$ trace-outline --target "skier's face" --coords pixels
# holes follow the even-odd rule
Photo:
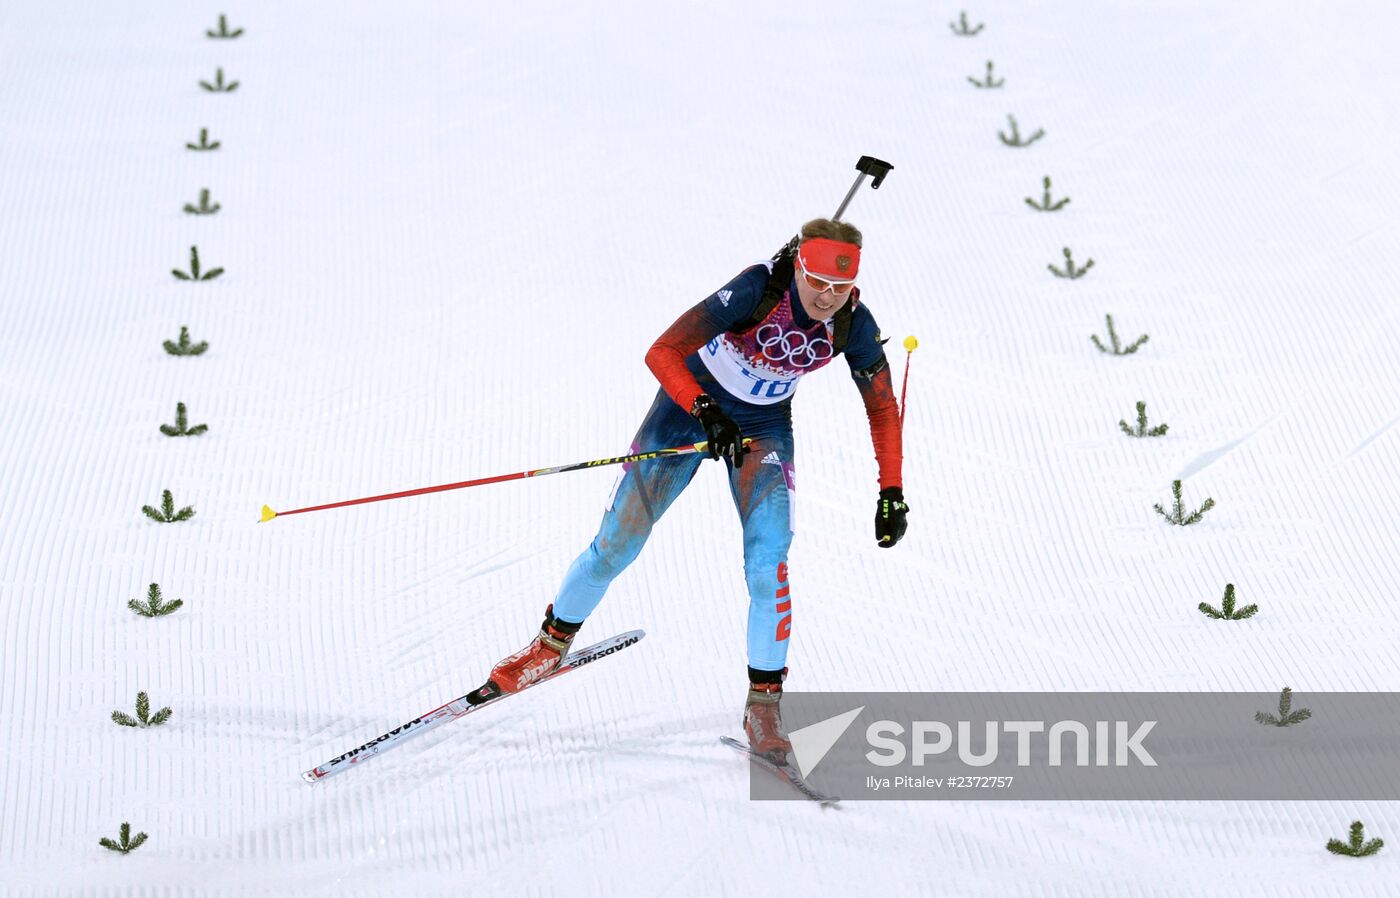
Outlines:
[[[850,283],[833,283],[817,275],[813,275],[805,271],[799,260],[796,272],[796,279],[799,297],[804,310],[808,316],[816,320],[827,320],[850,298]]]

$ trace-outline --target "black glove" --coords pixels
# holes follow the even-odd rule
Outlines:
[[[881,490],[875,521],[875,531],[878,544],[884,548],[892,547],[903,537],[907,528],[906,518],[908,507],[903,498],[902,487],[890,487]]]
[[[741,467],[746,450],[743,445],[743,438],[740,428],[728,415],[724,413],[715,399],[707,394],[701,394],[694,402],[691,413],[703,427],[707,436],[709,457],[715,459],[726,456],[731,458],[735,467]]]

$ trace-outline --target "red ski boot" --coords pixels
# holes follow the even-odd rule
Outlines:
[[[546,611],[546,616],[537,637],[523,649],[499,662],[491,672],[488,685],[494,684],[501,693],[513,693],[522,690],[540,678],[557,669],[567,652],[582,623],[563,622],[553,616],[551,604]]]
[[[781,720],[780,705],[782,682],[787,672],[786,668],[780,671],[762,671],[749,668],[750,684],[744,716],[744,728],[753,752],[765,755],[778,764],[784,764],[792,750]]]

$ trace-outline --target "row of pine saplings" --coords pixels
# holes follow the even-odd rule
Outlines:
[[[119,726],[142,729],[161,726],[171,719],[173,712],[169,706],[152,712],[148,694],[143,691],[137,693],[134,716],[118,709],[112,712],[111,719]],[[151,583],[145,601],[131,600],[127,605],[134,613],[147,618],[163,617],[177,611],[184,603],[179,599],[165,601],[157,584]],[[171,492],[164,489],[161,507],[143,506],[145,515],[164,524],[188,520],[196,514],[192,506],[176,510]],[[149,836],[144,831],[133,834],[130,822],[122,822],[116,839],[105,837],[99,838],[99,845],[114,852],[125,854],[143,845]],[[185,403],[178,402],[175,423],[161,425],[160,432],[171,437],[193,437],[208,432],[206,424],[189,425]],[[197,247],[191,246],[189,271],[171,270],[177,280],[199,283],[214,280],[225,272],[221,267],[202,271]],[[208,349],[208,342],[192,342],[187,327],[182,326],[177,340],[164,342],[164,351],[173,356],[200,356]],[[230,93],[237,89],[239,81],[225,82],[222,68],[218,68],[214,81],[199,81],[200,87],[207,92]],[[215,215],[221,207],[209,202],[208,188],[202,190],[199,205],[187,204],[183,209],[188,215]],[[243,28],[229,29],[225,15],[220,14],[217,28],[205,31],[209,39],[235,39],[243,34]],[[219,142],[209,143],[205,128],[198,144],[185,144],[190,151],[218,150]]]
[[[1181,480],[1172,483],[1174,501],[1170,512],[1157,503],[1153,508],[1170,523],[1185,526],[1197,523],[1216,503],[1209,497],[1196,510],[1188,510],[1181,495]],[[1132,355],[1150,339],[1144,334],[1125,346],[1117,333],[1112,316],[1106,314],[1107,344],[1096,334],[1090,336],[1091,343],[1102,352],[1116,356]],[[1136,402],[1136,425],[1131,427],[1124,419],[1119,421],[1119,428],[1130,437],[1160,437],[1167,433],[1168,425],[1149,426],[1145,402]],[[1044,194],[1040,202],[1027,196],[1023,201],[1033,209],[1044,212],[1058,212],[1071,202],[1071,198],[1052,199],[1051,179],[1048,175],[1043,178]],[[1057,277],[1075,280],[1084,277],[1095,264],[1091,257],[1082,267],[1075,263],[1071,250],[1067,247],[1062,249],[1066,261],[1063,270],[1052,264],[1046,266]],[[1022,139],[1014,116],[1010,116],[1011,134],[998,132],[1003,144],[1013,147],[1028,147],[1044,136],[1044,129],[1039,129],[1028,138]],[[971,25],[964,10],[958,21],[949,25],[953,33],[962,37],[975,37],[984,29],[985,23]],[[1001,88],[1006,80],[993,77],[994,62],[988,60],[987,75],[983,81],[970,77],[966,79],[978,88]]]
[[[1170,511],[1155,503],[1154,510],[1170,523],[1185,526],[1197,523],[1216,503],[1209,497],[1195,510],[1188,510],[1183,500],[1180,479],[1171,483],[1174,500]],[[1364,840],[1364,826],[1359,820],[1352,823],[1348,842],[1330,839],[1326,847],[1332,853],[1360,857],[1375,854],[1384,845],[1381,839]],[[1242,620],[1253,616],[1259,609],[1255,603],[1237,609],[1234,584],[1227,584],[1219,609],[1203,601],[1197,606],[1200,612],[1210,618],[1224,620]],[[1310,709],[1291,709],[1291,689],[1284,687],[1281,694],[1278,715],[1257,712],[1255,718],[1261,725],[1292,726],[1311,718]],[[1095,334],[1090,339],[1101,352],[1116,356],[1132,355],[1149,339],[1145,334],[1124,347],[1117,333],[1111,315],[1107,315],[1108,346]],[[1168,424],[1149,426],[1145,402],[1138,401],[1135,426],[1120,419],[1119,428],[1131,438],[1162,437],[1168,432]],[[1044,128],[1039,128],[1024,138],[1014,116],[1009,116],[1009,133],[999,131],[998,136],[1004,145],[1015,148],[1028,147],[1045,136]],[[1063,249],[1065,261],[1063,270],[1052,264],[1047,266],[1056,277],[1077,280],[1085,276],[1095,263],[1091,257],[1082,267],[1075,263],[1070,248]],[[1043,178],[1044,193],[1040,202],[1026,196],[1025,203],[1040,212],[1058,212],[1070,202],[1070,198],[1052,199],[1051,179],[1048,175]],[[984,29],[986,23],[970,24],[964,10],[956,22],[948,23],[952,32],[961,37],[974,37]],[[967,77],[977,89],[999,89],[1006,80],[995,77],[993,61],[988,60],[985,78]]]
[[[1188,511],[1183,503],[1180,481],[1174,481],[1172,486],[1174,501],[1171,512],[1164,510],[1159,503],[1154,509],[1171,523],[1184,526],[1196,523],[1214,506],[1214,499],[1207,498],[1195,511]],[[1107,345],[1095,334],[1090,337],[1092,344],[1102,352],[1117,356],[1133,355],[1149,338],[1144,334],[1125,346],[1118,335],[1111,315],[1106,315]],[[1147,403],[1140,401],[1136,403],[1137,416],[1135,428],[1120,419],[1120,430],[1132,437],[1159,437],[1166,434],[1168,426],[1164,424],[1149,428],[1145,409]],[[1076,264],[1071,248],[1063,247],[1064,268],[1048,263],[1046,268],[1057,277],[1072,280],[1083,278],[1095,265],[1094,259],[1090,258],[1082,265]],[[1071,197],[1052,198],[1052,179],[1047,174],[1043,179],[1044,192],[1040,201],[1026,196],[1023,201],[1032,208],[1042,212],[1058,212],[1071,202]],[[1022,137],[1015,116],[1008,116],[1011,133],[997,132],[1001,142],[1007,146],[1019,148],[1028,147],[1046,135],[1042,127],[1028,137]],[[1005,80],[994,77],[994,62],[989,59],[985,78],[981,80],[969,76],[967,80],[979,89],[999,89],[1005,84]],[[972,27],[963,11],[958,22],[949,24],[953,33],[965,37],[975,37],[985,26],[984,22]]]

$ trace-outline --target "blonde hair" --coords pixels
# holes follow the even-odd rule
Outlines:
[[[816,238],[821,238],[854,244],[857,248],[862,246],[862,234],[856,227],[848,223],[824,218],[817,218],[809,221],[801,226],[799,243]]]

